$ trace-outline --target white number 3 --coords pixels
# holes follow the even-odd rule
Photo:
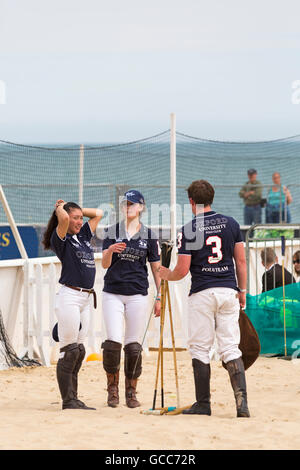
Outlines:
[[[177,238],[177,243],[178,241],[177,246],[178,249],[181,248],[182,244],[183,233],[181,232],[179,232]]]
[[[222,239],[218,236],[209,236],[206,241],[206,245],[214,245],[212,244],[216,245],[212,247],[212,253],[216,256],[209,256],[207,261],[211,264],[220,262],[222,260],[223,256],[222,249],[221,251],[222,245]]]

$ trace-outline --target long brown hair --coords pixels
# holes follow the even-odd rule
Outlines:
[[[56,228],[58,224],[58,219],[56,214],[56,210],[54,210],[49,220],[45,231],[43,237],[42,243],[45,249],[47,250],[51,249],[51,243],[50,245],[51,236],[53,232]],[[65,204],[64,203],[63,209],[68,213],[73,209],[78,209],[82,210],[80,206],[77,204],[73,202],[69,202]]]

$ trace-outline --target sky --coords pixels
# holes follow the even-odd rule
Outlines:
[[[225,140],[268,140],[300,134],[300,4],[298,0],[184,0],[109,0],[42,0],[0,0],[0,139],[21,143],[78,143],[127,142],[159,133],[170,128],[170,114],[175,112],[177,130],[193,136]]]

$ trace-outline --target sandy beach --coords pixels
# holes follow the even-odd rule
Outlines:
[[[227,373],[218,361],[212,361],[211,393],[212,397],[212,416],[186,416],[181,414],[176,416],[145,416],[139,412],[151,408],[153,398],[157,352],[151,351],[147,356],[144,352],[143,373],[138,385],[138,396],[142,408],[130,409],[126,407],[124,397],[124,377],[122,368],[120,384],[120,406],[114,409],[107,407],[105,376],[101,361],[85,362],[80,372],[79,385],[79,397],[89,405],[95,407],[97,411],[61,410],[61,402],[56,380],[56,366],[0,370],[0,450],[117,450],[228,449],[290,449],[300,449],[300,361],[287,361],[276,358],[260,357],[246,373],[248,388],[248,397],[251,419],[236,419],[234,398]],[[191,361],[188,351],[177,352],[181,406],[192,404],[195,400]],[[168,351],[165,355],[165,406],[176,405],[176,392],[172,353]],[[161,400],[158,395],[158,407]]]

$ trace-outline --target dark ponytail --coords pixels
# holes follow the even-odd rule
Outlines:
[[[49,220],[45,231],[43,237],[42,243],[45,249],[46,250],[52,249],[51,248],[51,246],[50,242],[53,231],[55,230],[58,224],[58,219],[56,214],[56,210],[54,210]],[[69,203],[64,204],[63,209],[68,213],[73,209],[80,209],[81,211],[81,207],[75,203],[71,202],[67,202]]]

